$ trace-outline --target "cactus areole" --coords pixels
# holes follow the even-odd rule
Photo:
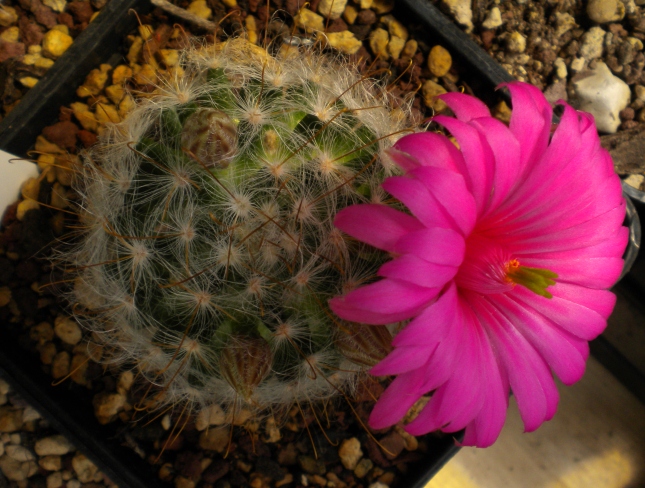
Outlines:
[[[182,71],[164,82],[153,95],[142,99],[126,120],[109,128],[86,156],[78,185],[84,235],[62,254],[67,271],[76,275],[69,299],[78,318],[111,353],[108,359],[145,377],[150,385],[142,405],[149,408],[186,403],[197,409],[217,404],[229,410],[275,411],[297,402],[317,401],[349,389],[360,373],[385,357],[390,350],[389,330],[340,321],[328,308],[328,300],[372,278],[385,257],[369,247],[347,237],[332,225],[336,212],[354,203],[377,202],[384,197],[379,185],[394,167],[381,160],[381,154],[406,132],[406,108],[389,109],[386,90],[373,80],[363,78],[341,62],[311,51],[301,52],[293,47],[276,57],[240,39],[186,52]]]

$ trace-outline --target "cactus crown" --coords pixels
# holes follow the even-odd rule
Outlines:
[[[185,402],[201,407],[216,403],[233,410],[242,406],[256,410],[329,397],[387,354],[390,336],[386,329],[347,323],[333,316],[327,305],[328,299],[373,276],[381,261],[377,253],[349,239],[333,226],[334,213],[350,204],[380,199],[379,184],[390,171],[380,155],[405,129],[405,116],[396,118],[387,106],[386,92],[376,81],[364,79],[341,62],[311,51],[301,52],[292,47],[279,58],[239,38],[209,47],[186,52],[182,71],[141,102],[126,119],[103,134],[99,144],[87,155],[79,188],[85,236],[64,258],[77,275],[71,298],[80,320],[114,350],[113,359],[141,372],[157,389],[147,398],[152,406]]]

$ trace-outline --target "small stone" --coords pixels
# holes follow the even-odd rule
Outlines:
[[[2,406],[4,407],[0,407],[0,432],[9,433],[18,431],[22,428],[23,424],[23,419],[22,421],[23,414],[22,410],[7,406]]]
[[[10,303],[12,295],[11,293],[11,289],[9,287],[5,286],[4,287],[0,287],[0,307],[3,307]]]
[[[105,93],[112,103],[118,105],[125,95],[125,90],[123,86],[115,84],[109,86],[104,89]]]
[[[175,488],[193,488],[196,486],[194,481],[190,479],[180,475],[175,478],[174,483]]]
[[[601,57],[603,53],[603,43],[606,33],[602,28],[596,26],[588,30],[582,37],[582,43],[580,47],[579,54],[581,56],[588,62]]]
[[[103,392],[94,396],[93,402],[95,415],[100,423],[104,425],[110,422],[124,407],[126,403],[126,397],[118,393],[111,393]]]
[[[589,19],[599,24],[602,24],[610,22],[617,22],[623,19],[625,14],[625,7],[622,1],[618,0],[588,0],[586,11]]]
[[[213,404],[199,411],[195,423],[195,425],[198,431],[204,431],[207,427],[215,425],[223,425],[226,421],[226,415],[222,408],[217,404]]]
[[[82,332],[76,320],[71,317],[59,316],[55,318],[54,331],[57,337],[59,337],[64,343],[72,345],[79,343],[82,337]]]
[[[0,9],[0,26],[5,27],[11,26],[13,24],[17,23],[19,18],[15,8],[7,5],[3,5]]]
[[[19,202],[16,211],[16,217],[19,221],[23,221],[26,213],[31,210],[39,209],[40,207],[39,202],[32,200],[24,200]]]
[[[100,94],[106,85],[108,78],[108,74],[112,67],[108,64],[101,64],[100,68],[91,70],[84,82],[77,90],[76,92],[79,97],[84,98],[91,96],[96,96]]]
[[[27,448],[21,445],[5,445],[5,451],[6,455],[17,461],[22,462],[31,461],[36,459],[36,456]]]
[[[42,42],[43,53],[48,56],[54,59],[59,57],[70,47],[73,42],[73,38],[57,29],[52,29],[44,35]]]
[[[356,53],[362,46],[362,42],[357,39],[353,33],[347,30],[339,32],[328,33],[326,37],[328,42],[331,47],[343,53],[351,55]]]
[[[406,42],[406,43],[401,54],[405,57],[412,58],[416,54],[418,47],[418,43],[415,39],[411,39]]]
[[[206,0],[195,0],[189,4],[186,10],[200,18],[208,20],[212,17],[212,11],[207,5]]]
[[[230,9],[238,7],[237,0],[222,0],[222,3],[224,3],[224,5]]]
[[[442,3],[448,7],[450,13],[458,23],[466,28],[466,32],[469,33],[473,30],[473,25],[472,20],[473,14],[471,6],[471,0],[442,0]]]
[[[125,395],[131,388],[134,382],[134,373],[131,371],[123,371],[119,376],[117,384],[117,391],[125,396]]]
[[[630,175],[626,178],[623,181],[633,187],[640,190],[642,186],[645,181],[645,175],[635,174],[634,175]]]
[[[18,26],[11,26],[0,33],[0,40],[2,40],[11,43],[15,43],[19,41],[20,34]]]
[[[446,93],[446,90],[442,86],[435,82],[431,80],[427,80],[422,87],[422,93],[425,105],[429,108],[433,109],[437,113],[441,112],[446,109],[446,104],[441,100],[436,98],[436,96]]]
[[[53,360],[57,353],[56,345],[52,342],[48,342],[39,348],[40,358],[41,362],[46,365],[51,365],[53,362]]]
[[[636,99],[645,102],[645,86],[638,84],[634,86],[634,94],[636,97]]]
[[[347,4],[347,0],[321,0],[318,4],[318,12],[324,16],[331,19],[336,19],[340,18],[344,11]]]
[[[354,470],[354,474],[359,478],[364,478],[369,472],[373,467],[373,462],[368,458],[362,458],[357,464]]]
[[[427,62],[429,70],[434,76],[441,77],[446,75],[452,66],[452,59],[450,53],[446,49],[439,45],[435,45],[430,51]]]
[[[561,58],[556,58],[556,59],[553,64],[555,72],[554,73],[556,78],[561,79],[566,79],[568,73],[566,65],[563,59]]]
[[[320,459],[315,459],[309,456],[298,456],[298,462],[302,470],[309,474],[313,474],[324,475],[326,471],[325,463]]]
[[[486,29],[493,30],[499,27],[503,24],[502,20],[501,13],[498,7],[493,7],[487,14],[486,19],[482,22],[482,26]]]
[[[576,58],[571,62],[570,66],[570,70],[574,73],[577,73],[583,70],[586,64],[586,62],[585,58]]]
[[[370,33],[369,40],[369,44],[373,54],[377,56],[382,59],[386,60],[389,58],[389,54],[387,52],[387,46],[389,42],[389,32],[382,28],[377,28]]]
[[[347,5],[343,14],[343,17],[346,22],[351,25],[355,23],[358,13],[356,9],[356,8],[350,5]]]
[[[10,59],[14,58],[18,58],[22,57],[25,53],[25,44],[21,42],[13,42],[0,41],[0,62],[2,63]]]
[[[560,12],[556,12],[555,17],[555,27],[556,25],[555,37],[559,38],[567,32],[577,26],[576,22],[574,17],[568,13]]]
[[[52,361],[52,369],[51,374],[54,379],[58,379],[66,377],[69,373],[71,360],[69,353],[66,351],[62,351],[57,353],[54,357]]]
[[[399,59],[401,53],[404,47],[405,43],[404,39],[397,36],[391,36],[387,48],[387,50],[392,59]]]
[[[158,72],[155,67],[147,63],[142,65],[140,70],[135,73],[133,79],[136,84],[142,86],[152,86],[156,85],[158,77]]]
[[[95,115],[98,122],[101,126],[105,126],[107,123],[111,123],[115,124],[120,122],[121,118],[116,107],[113,105],[105,103],[97,103],[95,106]]]
[[[126,65],[119,65],[112,71],[112,83],[115,85],[121,85],[127,81],[127,80],[133,76],[133,69]]]
[[[392,36],[400,37],[404,42],[408,40],[409,34],[407,28],[402,24],[391,16],[385,16],[380,20],[387,25],[389,34]]]
[[[74,116],[85,130],[93,132],[96,132],[98,128],[98,122],[94,114],[89,109],[88,105],[81,102],[75,102],[69,105],[72,109]]]
[[[306,8],[301,8],[298,13],[294,18],[295,25],[307,32],[307,33],[311,33],[315,31],[324,31],[324,18],[312,11]]]
[[[386,457],[391,460],[396,458],[403,450],[406,444],[404,439],[398,432],[392,431],[384,437],[380,439],[380,444],[383,451]]]
[[[61,456],[53,455],[48,455],[40,458],[38,462],[39,466],[43,469],[47,471],[60,471],[62,467],[62,460]]]
[[[265,430],[266,436],[264,439],[265,442],[270,443],[275,443],[279,441],[282,437],[280,430],[277,425],[274,417],[270,416],[265,423]]]
[[[390,12],[394,9],[395,0],[372,0],[370,7],[362,7],[362,1],[361,4],[361,8],[370,8],[375,11],[379,15],[386,14]]]
[[[38,466],[35,461],[20,462],[13,459],[7,455],[3,455],[0,459],[0,469],[6,478],[12,481],[23,481],[32,476],[38,471]]]
[[[42,3],[46,6],[50,7],[53,10],[60,13],[64,11],[67,5],[67,0],[42,0]]]
[[[354,437],[344,440],[339,447],[338,454],[343,465],[346,469],[351,470],[355,469],[359,461],[363,456],[363,452],[361,449],[361,443],[357,438]]]
[[[493,108],[492,115],[499,120],[507,124],[510,122],[511,114],[511,108],[507,105],[505,101],[501,101]]]
[[[506,47],[509,53],[519,54],[524,52],[526,48],[526,39],[523,35],[516,31],[509,34],[506,38]]]
[[[78,480],[83,483],[87,483],[92,481],[98,470],[97,466],[84,455],[80,453],[77,453],[72,460],[72,467],[77,476]]]
[[[163,64],[167,67],[177,66],[179,63],[179,51],[175,49],[161,49],[157,52]],[[254,17],[248,15],[247,19],[253,19]],[[246,22],[247,29],[250,22]]]
[[[590,113],[594,116],[597,128],[600,132],[615,133],[620,123],[619,113],[629,104],[631,96],[630,88],[625,82],[613,75],[607,66],[603,62],[598,62],[594,70],[589,71],[588,75],[574,82],[573,87],[577,102],[577,108]]]
[[[202,449],[215,451],[219,453],[223,453],[229,442],[229,428],[225,427],[217,427],[215,428],[206,430],[199,436],[199,445]]]
[[[39,79],[34,77],[28,76],[24,77],[19,78],[20,83],[24,86],[28,88],[32,88],[38,83]]]
[[[61,472],[55,472],[47,476],[46,480],[46,484],[47,488],[61,488],[63,485],[63,477]]]

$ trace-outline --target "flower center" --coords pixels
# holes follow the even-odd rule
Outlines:
[[[461,288],[468,289],[483,294],[504,293],[510,291],[518,284],[527,288],[538,295],[548,298],[552,298],[552,294],[546,289],[556,283],[557,274],[547,269],[535,268],[524,266],[505,249],[494,241],[483,236],[471,235],[467,241],[465,256],[455,279],[457,285]]]

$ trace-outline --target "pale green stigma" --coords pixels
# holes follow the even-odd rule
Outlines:
[[[552,298],[553,296],[546,288],[556,284],[557,274],[547,269],[536,268],[521,266],[517,259],[513,259],[507,263],[506,280],[515,284],[520,284],[535,293],[546,298]]]

